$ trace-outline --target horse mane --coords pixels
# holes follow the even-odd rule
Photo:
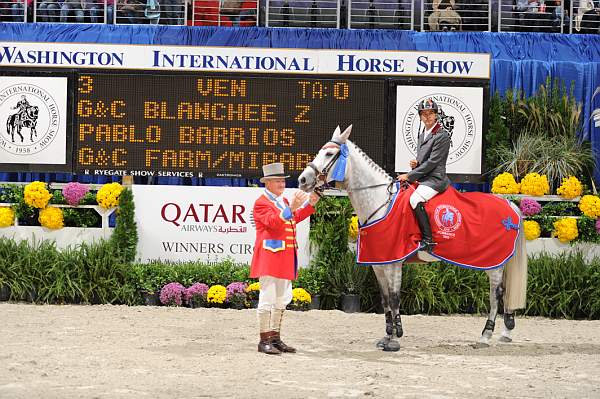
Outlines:
[[[347,140],[347,143],[351,145],[355,148],[357,152],[363,159],[367,161],[368,165],[372,167],[374,170],[382,175],[391,182],[393,179],[387,172],[376,163],[359,147],[356,144],[349,140]]]

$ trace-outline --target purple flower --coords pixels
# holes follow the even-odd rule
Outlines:
[[[247,284],[243,282],[233,282],[226,287],[227,293],[227,300],[231,299],[233,297],[241,297],[245,298],[246,294],[245,289],[247,288]]]
[[[184,297],[187,303],[194,297],[199,297],[206,298],[207,293],[209,289],[208,285],[207,285],[203,283],[194,283],[194,284],[186,289],[185,288]]]
[[[161,289],[160,296],[160,301],[165,305],[173,305],[182,306],[182,297],[185,291],[185,287],[179,283],[173,282],[166,285]]]
[[[598,219],[597,221],[596,219],[595,227],[598,234],[600,234],[600,219]]]
[[[541,210],[541,205],[535,200],[527,198],[523,198],[520,203],[520,209],[524,216],[532,216],[538,214]]]
[[[64,186],[62,192],[64,197],[69,205],[74,206],[78,205],[81,200],[86,195],[90,188],[87,185],[76,182],[72,182]]]

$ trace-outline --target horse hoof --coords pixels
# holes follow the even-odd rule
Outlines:
[[[499,342],[506,343],[510,343],[512,342],[512,338],[504,336],[500,336],[498,340]]]
[[[377,342],[376,347],[380,349],[384,349],[386,345],[387,345],[390,340],[390,338],[388,337],[384,337]]]
[[[400,347],[400,343],[398,341],[394,340],[390,340],[383,348],[383,352],[384,351],[394,352],[399,351]]]
[[[489,348],[490,345],[488,343],[484,342],[478,342],[473,345],[473,348],[478,349]]]

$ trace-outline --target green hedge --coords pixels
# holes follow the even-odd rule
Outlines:
[[[175,281],[187,286],[195,282],[226,285],[235,281],[250,281],[248,267],[237,265],[230,261],[210,265],[199,263],[163,263],[133,264],[127,263],[114,256],[114,248],[109,241],[95,244],[84,244],[74,249],[58,251],[52,243],[42,242],[36,247],[26,242],[17,243],[12,240],[0,238],[0,286],[10,286],[12,300],[34,301],[40,303],[106,303],[134,305],[142,303],[141,291],[156,291],[166,283]],[[551,317],[600,319],[600,258],[586,264],[581,254],[554,256],[541,255],[529,259],[528,306],[524,314]],[[441,263],[426,265],[409,265],[404,268],[402,300],[402,314],[487,313],[489,285],[485,273],[472,271]],[[313,294],[328,295],[331,302],[324,308],[336,308],[342,295],[339,289],[331,287],[323,269],[312,267],[301,270],[295,285],[305,288]],[[372,270],[364,267],[366,278],[359,290],[364,311],[376,311],[380,306],[378,289]]]

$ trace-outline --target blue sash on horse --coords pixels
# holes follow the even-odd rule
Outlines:
[[[519,232],[520,216],[511,206],[508,201],[489,194],[475,192],[462,194],[450,186],[447,190],[427,202],[425,206],[430,218],[434,240],[437,244],[432,255],[437,258],[462,267],[480,269],[491,269],[502,266],[514,253]],[[420,231],[408,199],[413,191],[412,187],[398,192],[384,217],[359,228],[359,235],[357,259],[358,263],[379,264],[408,260],[416,254],[420,238]]]

